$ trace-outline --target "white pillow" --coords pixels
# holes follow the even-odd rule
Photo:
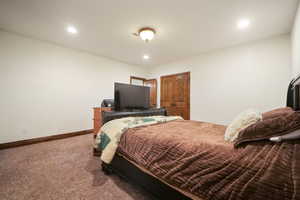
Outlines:
[[[262,113],[254,109],[249,109],[239,114],[228,126],[225,133],[225,141],[228,141],[233,142],[238,136],[240,131],[257,122],[258,121],[262,120]]]

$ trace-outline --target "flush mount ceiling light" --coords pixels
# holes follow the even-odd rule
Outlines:
[[[242,19],[238,21],[237,24],[238,29],[242,29],[241,30],[248,28],[248,27],[250,24],[250,20],[248,19]]]
[[[142,28],[137,32],[139,33],[134,33],[135,36],[139,36],[143,41],[148,42],[154,38],[156,32],[153,28],[145,27],[143,28]]]
[[[68,26],[66,29],[67,32],[71,34],[77,34],[78,33],[77,29],[73,26]]]

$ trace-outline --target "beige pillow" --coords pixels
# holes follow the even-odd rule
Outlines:
[[[262,113],[254,109],[249,109],[239,114],[228,126],[226,130],[224,138],[225,138],[225,141],[233,142],[237,138],[240,131],[257,122],[258,121],[262,120]]]

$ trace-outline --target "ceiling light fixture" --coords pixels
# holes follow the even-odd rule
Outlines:
[[[142,57],[146,60],[147,60],[151,57],[149,55],[145,55]]]
[[[154,38],[156,32],[153,28],[145,27],[143,28],[142,28],[137,32],[139,33],[134,33],[135,36],[139,36],[143,41],[148,42]]]
[[[67,32],[69,32],[71,34],[77,34],[78,33],[77,29],[73,26],[69,26],[66,28]]]
[[[248,19],[242,19],[238,21],[237,26],[238,28],[242,30],[242,29],[246,29],[250,24],[250,20]]]

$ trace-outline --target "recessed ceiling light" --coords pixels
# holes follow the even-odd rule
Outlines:
[[[66,28],[67,32],[69,32],[71,34],[77,34],[78,33],[77,29],[73,26],[69,26]]]
[[[248,19],[242,19],[238,21],[237,26],[239,29],[246,29],[250,24],[250,20]]]
[[[149,55],[145,55],[144,54],[143,59],[147,60],[151,57]]]

